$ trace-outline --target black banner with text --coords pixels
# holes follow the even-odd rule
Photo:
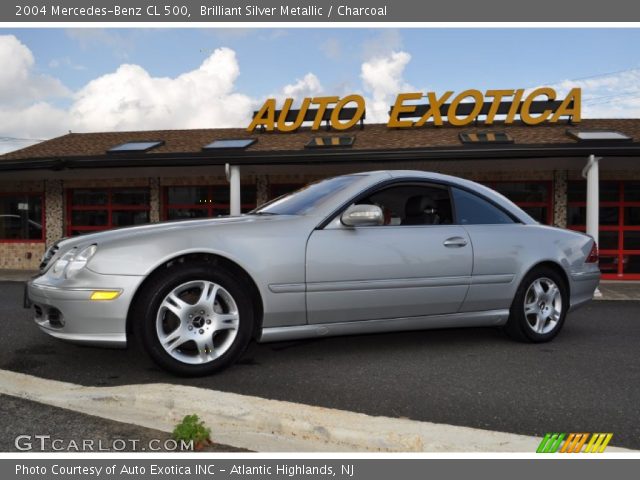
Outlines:
[[[417,2],[410,0],[352,0],[330,1],[284,0],[228,0],[221,2],[202,0],[178,0],[174,2],[146,0],[56,0],[52,2],[41,0],[18,0],[0,3],[0,22],[38,23],[63,22],[170,22],[205,23],[254,22],[258,23],[279,22],[505,22],[636,22],[640,20],[640,8],[638,3],[625,0],[610,0],[605,3],[592,0],[558,2],[553,0],[539,0],[535,2],[518,2],[515,9],[513,0],[486,0],[482,2],[467,0]]]

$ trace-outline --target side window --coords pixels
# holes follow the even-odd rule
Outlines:
[[[441,225],[453,223],[451,201],[448,188],[438,185],[428,184],[422,185],[408,184],[384,188],[357,203],[362,204],[371,204],[379,206],[384,214],[384,225],[390,226],[411,225]]]
[[[466,191],[456,188],[452,189],[454,199],[457,223],[463,225],[494,224],[510,224],[515,223],[511,217],[500,209],[482,198]]]

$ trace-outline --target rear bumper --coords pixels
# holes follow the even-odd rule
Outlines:
[[[570,302],[570,312],[584,305],[593,299],[593,295],[599,284],[601,276],[600,270],[590,270],[592,271],[587,271],[572,273],[570,276],[571,285],[570,286],[571,297]]]
[[[91,274],[93,278],[89,288],[73,286],[51,285],[45,276],[36,278],[28,282],[26,295],[33,311],[35,323],[46,333],[56,338],[75,343],[97,346],[123,348],[127,345],[126,321],[131,300],[143,277],[131,276],[118,276]],[[117,290],[121,292],[117,299],[96,301],[89,300],[94,290]]]

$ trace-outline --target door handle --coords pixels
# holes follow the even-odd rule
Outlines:
[[[467,240],[462,237],[453,237],[446,239],[443,243],[444,246],[452,248],[457,247],[463,247],[467,245]]]

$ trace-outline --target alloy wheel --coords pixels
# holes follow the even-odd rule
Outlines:
[[[221,285],[205,280],[197,280],[184,283],[176,287],[167,294],[161,303],[156,316],[156,331],[159,342],[165,351],[175,359],[181,362],[191,364],[206,364],[218,358],[228,351],[238,334],[239,322],[239,312],[236,302],[230,293]]]
[[[547,334],[555,329],[562,315],[562,295],[560,289],[556,283],[549,278],[544,277],[534,280],[527,290],[524,302],[524,314],[527,326],[534,332],[538,334]]]

